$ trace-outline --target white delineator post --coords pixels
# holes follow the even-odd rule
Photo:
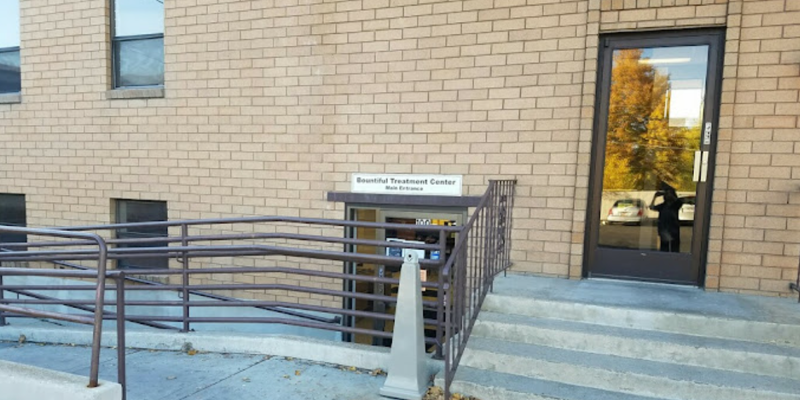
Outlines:
[[[381,395],[387,397],[410,400],[420,400],[426,394],[428,383],[424,337],[424,329],[422,305],[422,288],[418,255],[409,251],[404,257],[401,273],[391,351],[388,369],[388,375],[384,385],[380,390]]]

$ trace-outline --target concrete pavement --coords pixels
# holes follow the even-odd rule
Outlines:
[[[127,356],[128,400],[202,400],[250,400],[379,400],[378,391],[385,379],[383,375],[373,376],[368,371],[352,370],[345,366],[338,366],[286,358],[244,354],[199,353],[191,356],[180,352],[130,349]],[[81,346],[46,345],[27,343],[0,342],[0,359],[86,376],[88,381],[90,348]],[[104,348],[101,357],[101,379],[116,381],[116,349]]]

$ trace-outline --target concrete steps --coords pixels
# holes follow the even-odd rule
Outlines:
[[[595,400],[608,399],[631,400],[800,400],[800,326],[795,319],[784,323],[768,318],[747,318],[750,311],[712,309],[708,313],[614,304],[599,304],[580,300],[547,298],[541,294],[503,293],[502,286],[487,297],[452,385],[452,391],[472,395],[485,400],[528,399]]]
[[[674,333],[784,345],[800,348],[800,324],[782,324],[778,322],[762,321],[716,315],[705,315],[699,314],[582,303],[569,303],[538,298],[496,295],[491,295],[486,298],[483,311],[506,312],[512,309],[514,314],[543,318],[551,318],[597,324],[599,325]]]
[[[501,340],[540,345],[575,351],[632,358],[653,361],[788,378],[800,378],[800,349],[779,345],[696,336],[626,328],[619,328],[578,322],[520,316],[483,311],[473,330],[473,337],[489,337]]]
[[[461,365],[458,370],[457,375],[458,380],[454,382],[452,389],[458,393],[467,393],[483,400],[621,400],[660,400],[653,398],[601,390],[583,386],[570,385],[557,382],[539,379],[493,371],[488,371]],[[437,382],[438,386],[443,383]]]
[[[800,399],[800,381],[791,379],[733,372],[671,363],[666,363],[614,356],[572,351],[549,347],[476,337],[470,339],[469,348],[462,359],[462,364],[473,368],[523,376],[578,386],[584,386],[606,391],[666,399],[680,399],[707,400]]]

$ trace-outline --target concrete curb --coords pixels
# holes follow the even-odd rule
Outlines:
[[[390,349],[350,343],[341,343],[295,336],[281,335],[210,333],[193,332],[185,333],[176,332],[128,330],[126,334],[126,347],[133,348],[180,351],[190,344],[192,348],[202,352],[247,354],[258,354],[296,358],[372,370],[379,369],[388,370]],[[29,342],[86,345],[91,345],[91,331],[71,328],[50,328],[8,325],[0,328],[0,341],[17,341],[23,334]],[[114,348],[117,344],[116,331],[107,331],[103,333],[103,346]],[[435,373],[443,369],[443,362],[439,360],[427,359],[428,370]]]
[[[0,395],[3,399],[24,400],[43,400],[48,399],[71,400],[122,400],[122,388],[119,384],[100,380],[98,388],[87,388],[88,380],[87,376],[81,376],[5,361],[0,361]]]

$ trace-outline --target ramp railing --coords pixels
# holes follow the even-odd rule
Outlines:
[[[60,320],[93,326],[93,334],[89,381],[88,388],[98,387],[99,364],[104,314],[103,310],[106,288],[104,279],[107,269],[107,257],[108,249],[104,240],[98,234],[82,232],[68,232],[60,230],[27,228],[6,226],[0,226],[0,233],[18,234],[66,239],[58,242],[61,247],[96,245],[97,249],[91,251],[93,256],[87,259],[96,261],[96,271],[73,271],[20,268],[0,268],[0,326],[5,325],[6,314],[19,315]],[[9,305],[18,302],[4,299],[4,276],[52,277],[92,279],[96,281],[95,286],[85,285],[87,290],[94,291],[94,300],[88,302],[95,305],[93,315],[76,315],[26,307]],[[53,300],[47,300],[39,299],[39,304],[53,304]],[[13,243],[6,243],[5,245],[20,247],[27,244]],[[19,252],[11,250],[5,254],[11,254]]]
[[[23,243],[0,243],[0,262],[22,262],[33,268],[0,268],[0,276],[25,275],[77,279],[113,280],[115,284],[101,287],[115,296],[106,300],[104,292],[96,302],[81,295],[95,289],[90,285],[76,281],[33,283],[0,282],[0,292],[17,294],[16,298],[0,298],[0,326],[10,317],[56,318],[71,322],[92,323],[99,333],[104,320],[117,320],[118,381],[125,385],[125,322],[141,323],[154,327],[190,331],[195,323],[235,323],[278,324],[391,339],[392,331],[343,325],[341,316],[360,317],[375,320],[394,321],[394,314],[343,308],[344,298],[396,304],[395,296],[349,291],[347,282],[362,282],[398,285],[399,279],[343,273],[342,263],[367,263],[399,268],[403,258],[351,252],[349,248],[356,245],[372,246],[383,249],[397,247],[398,243],[343,237],[341,229],[318,234],[296,233],[303,231],[328,228],[408,229],[409,225],[284,217],[259,217],[139,223],[62,228],[53,231],[53,236],[76,238],[71,241],[30,241]],[[177,228],[177,234],[167,237],[123,239],[102,239],[101,235],[112,236],[116,229],[160,225]],[[161,269],[105,270],[106,260],[119,260],[132,257],[142,259],[165,258],[173,259],[173,268]],[[440,300],[423,302],[425,309],[436,313],[436,317],[424,320],[427,325],[436,327],[437,336],[426,338],[427,343],[441,352],[444,330],[442,304]],[[211,307],[249,309],[261,308],[285,315],[202,316],[198,310]],[[207,233],[237,227],[255,230],[254,225],[282,224],[283,229],[297,232]],[[95,319],[90,319],[84,314],[56,313],[22,307],[64,306],[88,312],[93,304]],[[436,244],[402,243],[401,247],[445,253],[446,239]],[[444,226],[426,227],[426,231],[437,231],[441,239],[460,231],[460,227]],[[31,234],[45,231],[25,228],[0,227],[5,231]],[[441,268],[446,260],[421,260],[425,268]],[[98,270],[77,263],[96,260],[103,259]],[[252,295],[253,300],[218,294],[222,292]],[[424,287],[441,292],[439,282],[425,282]],[[78,270],[36,269],[50,264]],[[98,363],[92,362],[92,382],[96,385]],[[43,293],[71,293],[70,298],[57,298]],[[155,295],[166,292],[179,293],[178,299]],[[254,266],[229,265],[245,259]],[[97,242],[103,247],[100,251],[85,247]],[[98,335],[92,347],[99,349],[100,340]],[[166,281],[150,285],[159,277]],[[148,277],[146,285],[141,276]]]
[[[487,293],[492,289],[493,281],[498,274],[507,270],[511,265],[510,253],[513,203],[516,181],[512,180],[490,181],[490,186],[460,234],[450,257],[444,267],[442,274],[446,280],[444,284],[445,316],[445,335],[446,339],[444,352],[445,360],[445,399],[450,399],[450,388],[474,325]]]
[[[797,277],[795,282],[789,284],[790,289],[795,291],[798,292],[798,302],[800,302],[800,261],[798,261],[798,270]]]
[[[384,312],[361,310],[342,306],[356,300],[397,304],[396,296],[354,291],[353,281],[398,286],[400,280],[381,276],[346,273],[343,263],[361,263],[400,268],[404,258],[385,256],[387,248],[417,249],[450,256],[419,261],[422,268],[437,270],[439,279],[421,283],[426,290],[436,291],[436,299],[423,301],[425,324],[436,332],[426,337],[426,343],[445,359],[445,390],[447,395],[477,315],[495,276],[509,268],[515,180],[498,180],[491,183],[464,227],[428,225],[423,230],[438,233],[438,243],[401,243],[354,238],[345,233],[361,228],[380,230],[408,230],[410,225],[400,224],[289,217],[226,218],[84,226],[47,229],[0,227],[0,232],[47,236],[70,240],[43,240],[20,243],[0,243],[0,262],[24,262],[28,268],[0,268],[0,326],[7,317],[51,318],[94,325],[90,385],[96,385],[103,320],[117,321],[118,381],[125,386],[125,322],[190,332],[194,325],[208,323],[241,324],[277,324],[389,339],[392,331],[345,324],[341,321],[357,318],[394,322],[394,315]],[[170,259],[171,267],[107,270],[107,260],[132,259]],[[2,277],[24,275],[96,281],[95,285],[75,281],[41,284],[3,282]],[[167,227],[167,237],[114,238],[119,229]],[[215,308],[232,309],[260,309],[280,315],[203,315],[202,309]],[[65,306],[78,311],[74,313],[43,311],[46,306]],[[376,255],[352,252],[354,246],[376,247]],[[69,298],[58,298],[43,293],[73,293]],[[455,235],[455,246],[449,250],[447,241]],[[157,293],[178,293],[178,297],[161,296]],[[3,292],[16,294],[16,298],[2,297]],[[94,290],[94,300],[84,295]],[[95,268],[83,262],[97,262]],[[106,278],[115,282],[106,286]]]

